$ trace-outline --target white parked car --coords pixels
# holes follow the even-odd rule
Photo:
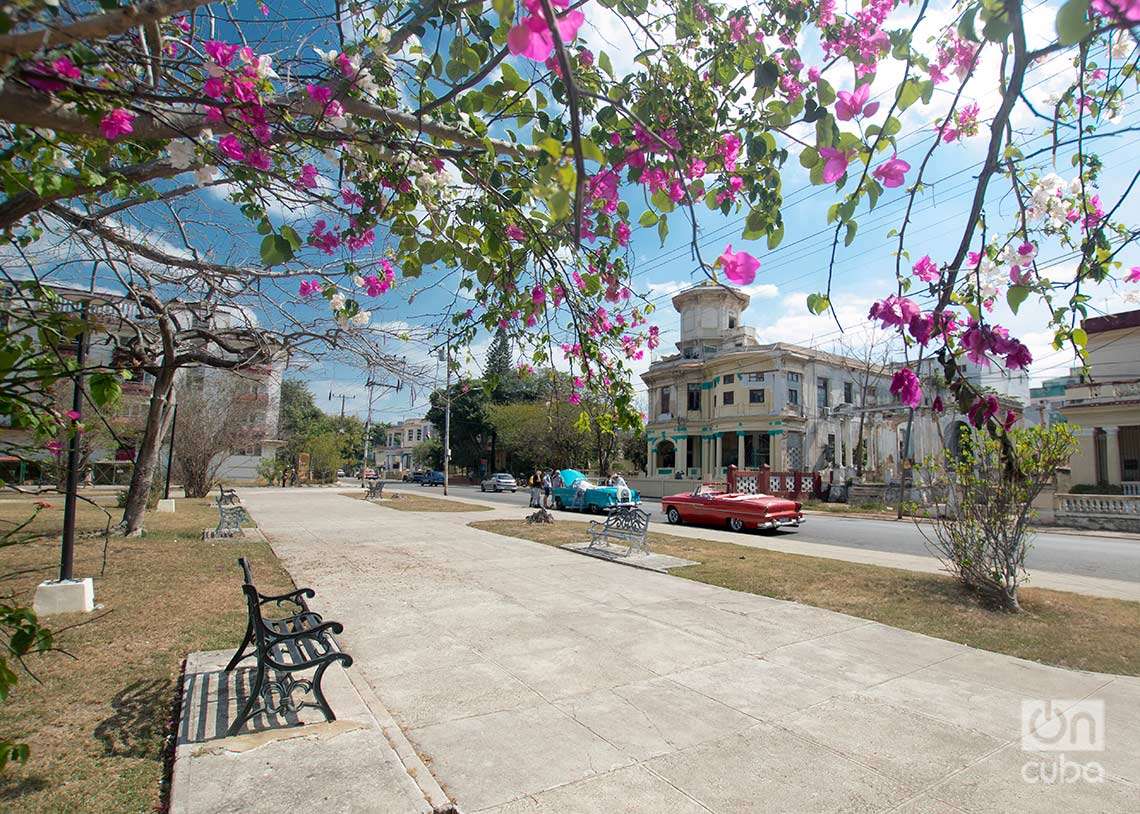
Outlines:
[[[496,492],[509,491],[513,493],[517,491],[518,486],[514,477],[508,473],[496,473],[487,479],[481,482],[481,491],[485,492],[489,491]]]

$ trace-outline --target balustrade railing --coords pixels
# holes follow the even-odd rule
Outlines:
[[[1077,494],[1057,494],[1055,498],[1055,512],[1059,515],[1080,515],[1094,517],[1111,517],[1140,518],[1140,495],[1099,495]]]
[[[773,471],[766,465],[754,470],[740,469],[731,465],[727,471],[727,479],[728,491],[734,492],[767,494],[796,499],[820,495],[822,490],[821,476],[818,472],[790,470],[788,471]]]

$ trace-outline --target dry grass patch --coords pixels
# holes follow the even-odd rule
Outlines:
[[[694,560],[700,564],[670,570],[673,575],[749,593],[801,602],[983,649],[1063,667],[1140,676],[1140,603],[1027,587],[1020,594],[1024,613],[1012,614],[990,608],[954,580],[946,576],[848,562],[651,532],[648,539],[654,552]],[[556,546],[585,541],[584,524],[561,521],[554,525],[529,525],[522,521],[504,520],[472,522],[475,528]]]
[[[163,769],[163,749],[182,659],[190,651],[236,648],[245,627],[245,614],[236,557],[248,556],[263,591],[289,590],[293,586],[266,543],[247,539],[201,541],[202,528],[216,526],[218,512],[210,500],[178,499],[176,514],[148,514],[146,535],[140,538],[110,537],[105,574],[101,574],[103,537],[77,539],[75,574],[95,577],[96,601],[105,607],[91,616],[51,617],[47,624],[59,631],[57,646],[65,652],[35,656],[27,662],[42,684],[24,675],[11,697],[0,706],[0,732],[29,743],[32,755],[26,767],[10,766],[0,778],[0,810],[16,812],[146,812],[158,806]],[[34,529],[45,536],[27,544],[0,550],[0,589],[30,606],[35,585],[57,574],[63,499],[50,498],[53,505],[36,519]],[[79,505],[77,528],[84,532],[103,528],[105,516],[93,507]],[[0,524],[25,517],[31,502],[0,502]],[[108,508],[116,521],[122,510]]]
[[[491,507],[444,498],[438,498],[417,494],[390,492],[386,491],[380,500],[369,501],[375,505],[410,512],[456,512],[489,511]],[[364,490],[348,492],[340,492],[339,494],[363,500],[367,497]]]

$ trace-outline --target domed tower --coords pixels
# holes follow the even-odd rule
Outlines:
[[[740,290],[707,281],[677,294],[672,301],[681,318],[680,340],[676,345],[684,358],[700,358],[756,345],[754,330],[741,324],[742,315],[749,305],[750,297]]]

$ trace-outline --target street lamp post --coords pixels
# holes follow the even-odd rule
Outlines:
[[[443,495],[448,496],[450,456],[450,419],[451,403],[450,380],[450,335],[448,335],[446,347],[445,371],[445,391],[446,395],[445,414],[444,440],[443,459],[444,463],[443,472]]]

